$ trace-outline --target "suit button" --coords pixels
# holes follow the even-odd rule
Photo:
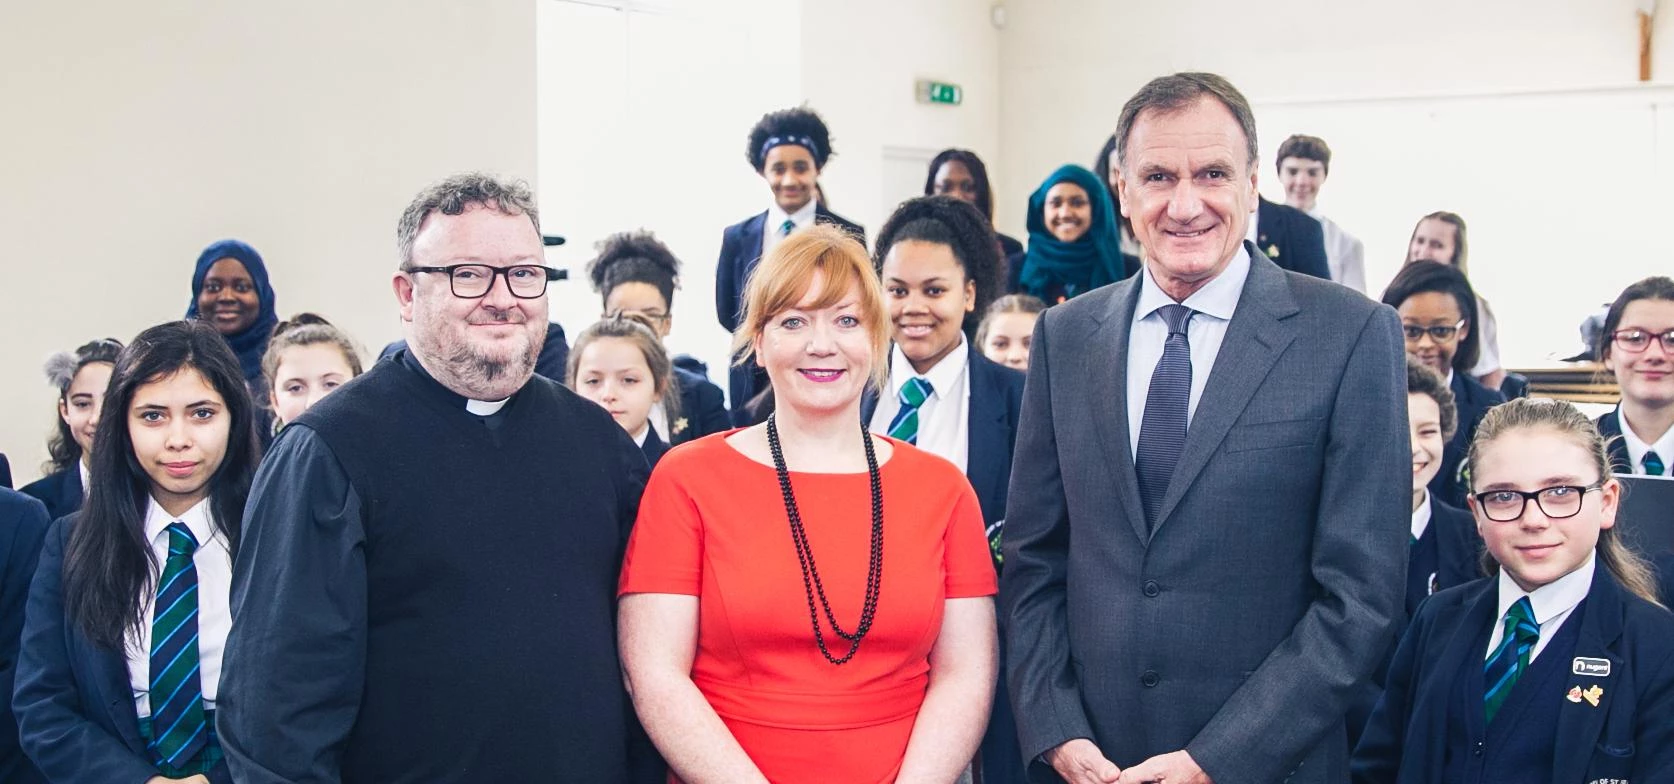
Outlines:
[[[1160,594],[1160,586],[1154,581],[1147,580],[1143,585],[1142,589],[1144,596],[1154,598]]]
[[[1160,676],[1154,671],[1146,670],[1141,677],[1141,682],[1143,686],[1148,688],[1155,687],[1160,681]]]

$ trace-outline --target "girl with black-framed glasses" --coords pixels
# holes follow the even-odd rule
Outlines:
[[[1610,475],[1604,440],[1591,421],[1565,401],[1519,399],[1495,408],[1482,420],[1471,448],[1472,482],[1471,511],[1487,549],[1484,560],[1491,577],[1436,593],[1421,606],[1397,649],[1384,692],[1355,753],[1352,769],[1356,784],[1470,781],[1647,782],[1674,780],[1674,616],[1659,604],[1650,566],[1621,540],[1616,528],[1621,485]]]

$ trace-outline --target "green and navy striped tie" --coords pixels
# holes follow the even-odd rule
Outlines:
[[[176,522],[167,527],[169,538],[168,554],[160,577],[153,622],[149,660],[150,671],[151,751],[158,761],[177,767],[192,759],[207,743],[207,727],[202,697],[199,663],[197,574],[193,558],[198,542],[184,523]]]
[[[1540,629],[1534,620],[1530,600],[1526,595],[1510,608],[1504,617],[1505,633],[1499,646],[1485,664],[1485,701],[1486,721],[1491,723],[1498,710],[1512,691],[1521,674],[1528,668],[1532,651],[1539,639]]]
[[[925,379],[915,376],[904,383],[899,392],[901,407],[892,420],[888,429],[887,435],[910,444],[916,444],[920,421],[919,412],[921,407],[933,391],[932,385]]]

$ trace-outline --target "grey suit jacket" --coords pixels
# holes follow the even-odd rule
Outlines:
[[[1251,247],[1252,268],[1194,416],[1154,533],[1147,534],[1130,447],[1126,393],[1127,342],[1140,284],[1139,275],[1048,309],[1037,322],[1009,492],[1001,596],[1011,654],[1007,673],[1024,757],[1029,760],[1070,739],[1090,737],[1117,766],[1128,767],[1155,755],[1185,748],[1217,784],[1348,781],[1344,715],[1354,690],[1373,674],[1401,612],[1410,512],[1410,470],[1402,340],[1395,311],[1339,285],[1280,269]],[[1031,769],[1035,780],[1057,780],[1038,760]]]

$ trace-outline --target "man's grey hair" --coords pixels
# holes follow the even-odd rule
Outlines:
[[[1127,157],[1127,144],[1133,128],[1142,113],[1151,110],[1166,114],[1185,110],[1206,94],[1217,100],[1229,110],[1243,130],[1247,144],[1248,164],[1253,167],[1258,160],[1258,147],[1255,120],[1247,99],[1226,79],[1216,74],[1197,72],[1186,72],[1156,78],[1145,85],[1125,104],[1120,115],[1116,132],[1116,153],[1120,163],[1125,164]]]
[[[466,172],[453,175],[422,190],[405,209],[399,221],[397,234],[400,262],[403,269],[411,266],[415,239],[424,220],[434,211],[447,215],[460,215],[471,205],[486,206],[507,215],[526,215],[539,233],[540,227],[533,191],[523,180],[503,180],[482,172]]]

